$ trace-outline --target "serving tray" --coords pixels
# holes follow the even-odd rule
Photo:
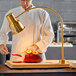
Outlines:
[[[68,67],[70,66],[68,62],[67,62],[64,64],[59,64],[59,60],[44,60],[43,62],[39,63],[12,63],[12,61],[8,60],[7,62],[6,60],[6,65],[10,68],[55,68]]]

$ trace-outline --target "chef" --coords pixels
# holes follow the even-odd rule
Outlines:
[[[35,49],[39,52],[42,53],[43,60],[47,59],[46,58],[45,55],[45,53],[49,44],[50,43],[51,43],[54,37],[54,33],[53,30],[51,23],[49,14],[44,10],[40,8],[36,8],[36,9],[31,10],[25,13],[16,19],[20,20],[20,21],[24,26],[25,27],[24,30],[17,34],[12,36],[12,48],[10,60],[15,61],[23,61],[24,57],[24,53],[27,48],[30,49],[30,48]],[[8,54],[8,50],[6,46],[6,45],[8,38],[8,32],[12,31],[13,33],[13,31],[14,30],[10,29],[9,24],[9,22],[6,17],[8,14],[12,12],[16,18],[16,16],[17,16],[24,11],[30,8],[36,7],[32,4],[32,0],[20,0],[20,5],[22,5],[18,7],[10,10],[6,13],[3,24],[0,30],[0,53],[3,54]],[[23,56],[21,57],[13,56],[12,54],[19,54]],[[37,48],[39,49],[36,49]]]

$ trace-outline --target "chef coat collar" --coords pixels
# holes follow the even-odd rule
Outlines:
[[[22,11],[25,11],[25,9],[21,6],[20,6]],[[33,4],[31,8],[35,7]],[[29,12],[29,11],[28,10],[28,12]]]

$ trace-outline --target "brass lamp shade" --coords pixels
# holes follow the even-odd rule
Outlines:
[[[14,31],[13,34],[15,33],[16,34],[20,32],[24,29],[24,27],[19,20],[16,19],[12,13],[10,13],[6,16],[8,20],[10,25],[8,26]]]

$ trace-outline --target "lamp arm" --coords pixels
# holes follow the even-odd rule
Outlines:
[[[23,14],[29,11],[30,10],[34,9],[39,8],[47,9],[53,12],[57,15],[60,20],[61,24],[61,36],[62,48],[62,60],[61,58],[60,63],[64,64],[65,62],[64,58],[64,54],[63,41],[63,21],[61,17],[56,11],[52,9],[47,7],[40,6],[38,7],[34,7],[26,10],[14,18],[17,18]]]

